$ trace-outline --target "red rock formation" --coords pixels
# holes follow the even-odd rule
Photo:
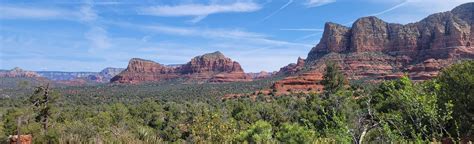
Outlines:
[[[294,74],[299,71],[303,69],[305,64],[305,59],[303,59],[300,57],[299,56],[296,64],[292,63],[286,66],[281,68],[277,73],[276,75],[281,75]]]
[[[221,52],[215,52],[213,53],[205,54],[201,56],[194,57],[191,61],[184,65],[174,66],[167,66],[151,61],[140,59],[135,58],[130,61],[127,69],[118,75],[111,79],[112,82],[125,83],[130,83],[149,82],[173,79],[178,78],[182,78],[194,81],[224,82],[247,81],[253,80],[245,74],[241,67],[239,63],[233,61],[229,58],[225,57]]]
[[[474,3],[468,3],[457,7],[449,12],[433,14],[419,22],[405,25],[387,23],[375,17],[367,17],[359,19],[353,24],[351,28],[332,23],[326,23],[323,35],[319,43],[310,51],[306,60],[305,65],[309,70],[277,82],[273,86],[276,91],[283,94],[287,91],[322,88],[319,84],[321,74],[324,70],[324,64],[328,61],[333,61],[338,63],[341,71],[351,80],[372,80],[393,79],[401,77],[406,72],[413,80],[424,80],[432,78],[438,74],[439,70],[449,65],[465,59],[474,59],[474,48],[472,44],[474,40],[474,31],[473,18]],[[281,69],[286,70],[290,67],[295,67],[290,65]]]
[[[323,35],[319,44],[311,50],[307,57],[308,61],[315,61],[328,53],[367,52],[381,52],[385,54],[396,55],[408,55],[414,57],[425,59],[434,58],[448,58],[447,54],[449,50],[459,47],[471,47],[474,36],[472,23],[473,19],[472,14],[474,3],[468,3],[455,8],[449,12],[434,14],[426,18],[419,22],[405,25],[397,24],[387,23],[375,17],[366,17],[358,19],[350,28],[340,25],[332,23],[326,23]]]
[[[275,93],[274,94],[274,95],[278,95],[303,92],[305,93],[310,92],[320,92],[323,88],[320,82],[322,79],[323,74],[319,72],[313,71],[314,72],[310,72],[302,74],[297,76],[293,76],[287,77],[282,80],[275,82],[275,83],[272,88]]]
[[[15,68],[11,70],[1,71],[0,72],[0,77],[8,77],[12,78],[16,77],[27,78],[36,78],[41,76],[37,73],[32,71],[21,70],[23,69],[16,67]]]
[[[134,58],[129,61],[128,67],[123,71],[122,72],[111,79],[112,82],[125,83],[131,83],[148,82],[164,80],[170,79],[179,77],[178,76],[177,69],[175,68],[168,67],[152,61],[136,58]]]
[[[239,63],[233,61],[229,58],[225,57],[221,52],[217,51],[217,52],[205,54],[201,56],[197,56],[192,59],[187,64],[183,66],[181,72],[184,74],[202,73],[215,72],[219,73],[220,72],[243,72],[243,71]]]

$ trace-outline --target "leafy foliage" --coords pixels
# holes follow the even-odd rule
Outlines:
[[[438,90],[440,94],[439,99],[439,104],[442,105],[445,103],[451,103],[452,105],[454,122],[451,122],[457,125],[450,125],[454,128],[459,127],[460,137],[469,137],[474,135],[474,61],[468,61],[463,63],[454,65],[443,70],[437,80],[439,84],[439,88]]]
[[[472,136],[472,130],[473,70],[473,62],[465,62],[443,70],[438,79],[422,82],[415,82],[406,77],[396,80],[370,85],[349,85],[342,74],[338,72],[335,64],[329,64],[325,76],[325,92],[318,94],[294,94],[276,97],[262,96],[255,99],[243,98],[222,101],[218,98],[223,94],[249,92],[268,87],[274,79],[252,82],[215,85],[217,84],[181,84],[174,82],[155,83],[136,85],[108,85],[54,88],[48,96],[59,98],[44,103],[45,89],[36,90],[30,87],[1,89],[1,95],[10,95],[0,97],[0,138],[5,142],[8,135],[16,134],[18,117],[22,117],[23,121],[20,130],[23,134],[32,134],[35,143],[207,143],[345,143],[361,143],[418,142],[439,141],[446,138],[453,140],[467,139]],[[47,131],[44,131],[44,124],[41,119],[48,118]]]

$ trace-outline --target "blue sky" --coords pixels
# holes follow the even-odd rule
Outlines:
[[[207,0],[146,0],[140,1],[132,0],[128,1],[56,0],[0,0],[0,69],[11,69],[16,66],[29,70],[90,71],[99,71],[106,67],[126,67],[130,58],[138,57],[155,61],[164,64],[176,64],[185,63],[195,56],[210,52],[219,51],[241,64],[246,72],[274,71],[287,64],[295,62],[298,57],[305,57],[309,51],[320,39],[325,22],[334,22],[349,26],[358,18],[366,16],[376,16],[386,21],[404,24],[417,21],[433,13],[447,11],[462,3],[471,2],[473,0]]]

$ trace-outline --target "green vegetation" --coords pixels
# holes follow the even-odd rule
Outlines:
[[[328,64],[323,84],[327,90],[320,94],[297,94],[277,97],[259,96],[255,100],[243,98],[221,101],[218,97],[230,93],[249,92],[268,87],[273,80],[218,85],[212,84],[180,84],[171,82],[137,85],[103,85],[92,87],[71,87],[50,89],[46,97],[47,87],[35,89],[22,87],[21,89],[2,89],[2,94],[10,97],[0,97],[0,137],[4,143],[9,135],[16,134],[18,116],[23,119],[20,131],[24,134],[32,134],[35,143],[99,143],[161,143],[166,142],[187,143],[223,143],[227,142],[260,143],[311,143],[315,142],[328,143],[358,143],[373,142],[377,143],[396,142],[416,142],[439,141],[445,137],[457,141],[473,137],[474,97],[474,61],[468,61],[445,68],[437,79],[421,82],[414,82],[406,77],[397,80],[380,82],[374,86],[350,85],[337,70],[334,64]],[[58,96],[56,100],[51,98]]]

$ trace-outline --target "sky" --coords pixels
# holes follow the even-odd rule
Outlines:
[[[107,67],[126,68],[130,58],[141,58],[151,60],[163,64],[182,64],[199,55],[216,51],[220,51],[230,58],[240,63],[246,72],[275,71],[288,64],[296,62],[298,57],[305,58],[310,50],[320,41],[325,22],[333,22],[349,26],[360,17],[371,16],[376,16],[388,22],[405,24],[418,21],[433,13],[448,11],[456,6],[474,0],[140,0],[95,0],[0,0],[0,69],[11,69],[15,67],[20,67],[27,70],[42,71],[99,71]]]

